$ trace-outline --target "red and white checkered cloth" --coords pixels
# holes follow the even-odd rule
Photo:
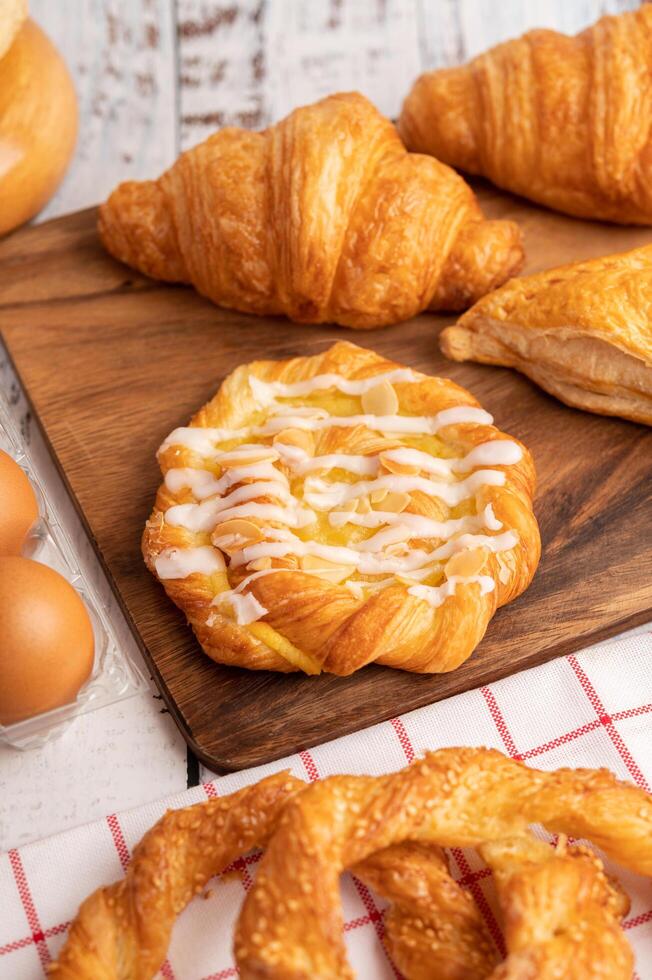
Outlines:
[[[228,793],[284,768],[309,781],[335,773],[378,774],[399,769],[424,750],[457,745],[491,745],[545,770],[562,766],[607,767],[620,777],[649,789],[652,782],[652,633],[647,631],[564,658],[263,767],[222,777],[179,795],[50,838],[0,856],[0,979],[5,980],[37,980],[60,948],[68,925],[82,899],[97,886],[118,879],[127,867],[132,850],[144,833],[167,810]],[[245,890],[250,886],[259,854],[239,859],[224,878],[217,879],[208,898],[197,897],[176,922],[168,958],[160,975],[168,980],[224,980],[238,975],[231,957],[232,928]],[[398,977],[379,942],[383,929],[382,907],[362,883],[346,877],[342,889],[348,949],[357,976],[366,980]],[[617,871],[631,898],[633,906],[624,926],[636,953],[638,978],[652,978],[652,889],[649,881]],[[503,947],[490,873],[472,852],[452,851],[452,868],[457,878],[470,889],[499,948]]]

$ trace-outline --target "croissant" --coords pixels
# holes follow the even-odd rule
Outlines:
[[[338,875],[346,867],[391,904],[385,918],[386,948],[407,980],[513,980],[518,977],[631,980],[633,957],[620,924],[630,905],[621,887],[606,877],[601,861],[584,846],[568,846],[564,833],[589,837],[619,863],[638,873],[652,876],[652,798],[640,788],[619,781],[607,770],[536,771],[493,750],[452,748],[431,752],[398,773],[375,777],[334,776],[310,786],[282,772],[228,796],[167,813],[139,842],[123,880],[96,890],[82,903],[58,958],[48,972],[61,980],[149,980],[163,964],[174,920],[194,895],[203,891],[210,877],[254,844],[268,847],[236,927],[235,952],[242,980],[321,977],[340,980],[351,976],[342,938]],[[476,847],[493,872],[504,926],[507,957],[499,966],[497,950],[470,895],[452,879],[439,844]],[[531,836],[527,825],[536,822],[561,833],[555,849]]]
[[[652,7],[644,2],[637,10],[603,18],[574,38],[549,30],[535,30],[487,51],[465,66],[425,73],[417,80],[403,104],[398,130],[409,150],[428,153],[469,173],[483,175],[499,186],[554,209],[578,217],[646,225],[652,222]]]
[[[440,346],[445,355],[460,362],[468,359],[516,368],[566,404],[600,414],[613,415],[652,425],[652,244],[624,253],[577,263],[522,278],[516,278],[475,304],[458,322],[440,333]]]
[[[535,476],[530,454],[521,444],[504,436],[468,392],[445,379],[428,377],[343,341],[317,356],[244,364],[227,377],[216,396],[186,426],[175,429],[158,450],[164,478],[143,536],[143,553],[148,567],[185,614],[205,652],[216,661],[249,668],[348,675],[371,661],[419,672],[451,671],[469,656],[481,638],[496,608],[525,590],[537,566],[541,543],[531,501]]]
[[[296,111],[261,134],[228,127],[181,156],[157,181],[122,183],[99,210],[99,231],[104,245],[116,258],[156,279],[190,284],[220,306],[262,315],[283,314],[300,323],[332,322],[355,328],[372,328],[403,321],[427,308],[461,310],[504,281],[522,262],[521,236],[515,223],[504,221],[485,221],[471,189],[449,168],[433,159],[406,153],[394,127],[361,94],[338,94]]]

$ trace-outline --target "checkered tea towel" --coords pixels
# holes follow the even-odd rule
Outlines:
[[[63,943],[68,924],[83,898],[98,886],[118,879],[128,866],[131,852],[141,837],[165,811],[231,792],[285,767],[307,781],[337,773],[380,774],[399,769],[425,750],[448,746],[493,746],[536,767],[608,767],[619,777],[649,789],[652,778],[652,634],[648,631],[604,644],[439,703],[268,765],[222,777],[176,796],[54,836],[0,856],[0,980],[38,980]],[[243,856],[178,918],[161,976],[169,980],[226,980],[237,975],[231,955],[232,928],[245,891],[250,887],[260,854]],[[362,980],[398,977],[380,942],[383,930],[383,906],[362,883],[346,877],[342,889],[347,944],[352,965]],[[638,980],[652,979],[652,883],[618,869],[618,873],[633,902],[624,926],[636,953]],[[452,869],[457,879],[471,891],[499,948],[502,941],[490,874],[473,852],[452,850]]]

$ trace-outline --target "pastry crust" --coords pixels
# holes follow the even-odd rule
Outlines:
[[[371,661],[424,673],[452,670],[473,652],[496,608],[525,590],[538,564],[541,543],[531,504],[535,472],[528,450],[499,431],[469,393],[448,380],[412,372],[369,351],[341,341],[320,355],[278,362],[262,361],[238,367],[186,428],[175,430],[164,442],[158,457],[165,477],[142,539],[145,562],[187,617],[204,651],[217,662],[258,669],[349,674]]]
[[[394,128],[363,95],[338,94],[297,110],[261,134],[228,127],[186,153],[157,181],[122,183],[100,208],[99,231],[105,247],[117,258],[154,278],[190,284],[220,306],[263,315],[282,314],[300,323],[333,322],[362,329],[396,323],[429,308],[462,310],[508,278],[523,262],[520,231],[512,221],[485,221],[472,190],[456,172],[431,158],[407,153]]]
[[[514,279],[476,304],[455,325],[442,331],[439,344],[445,355],[457,361],[473,360],[516,368],[566,404],[600,414],[613,415],[652,425],[652,246],[646,246],[629,252],[577,263],[530,276]]]
[[[426,73],[417,80],[403,105],[398,129],[409,150],[431,154],[454,167],[487,177],[498,185],[549,207],[576,216],[629,224],[652,224],[652,77],[648,68],[652,59],[652,6],[643,3],[637,10],[606,17],[573,38],[550,30],[535,30],[491,49],[464,66]]]

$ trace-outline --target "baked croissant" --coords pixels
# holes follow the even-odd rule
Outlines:
[[[487,51],[465,66],[425,73],[418,79],[404,102],[398,129],[409,150],[428,153],[469,173],[483,175],[499,186],[569,215],[621,223],[652,224],[652,5],[645,2],[635,11],[606,17],[573,38],[550,30],[535,30]]]
[[[567,404],[600,414],[616,415],[652,426],[652,244],[629,252],[573,264],[511,281],[479,302],[454,325],[440,333],[440,346],[445,355],[457,361],[471,360],[514,367]]]
[[[509,277],[522,262],[521,234],[513,222],[484,220],[474,195],[463,179],[438,161],[406,153],[394,127],[361,94],[338,94],[298,110],[262,133],[226,128],[183,155],[157,181],[122,183],[100,209],[99,230],[104,245],[117,258],[156,279],[193,284],[198,291],[219,305],[246,312],[265,315],[284,314],[301,323],[334,322],[354,328],[373,328],[404,320],[427,308],[461,310]]]
[[[218,662],[255,669],[348,675],[372,661],[417,672],[451,671],[473,652],[496,609],[525,590],[538,564],[541,541],[531,505],[535,473],[529,451],[492,426],[492,419],[465,390],[451,382],[404,368],[370,351],[342,341],[317,356],[244,364],[227,377],[216,396],[184,427],[173,430],[158,451],[164,479],[142,539],[145,562],[185,614],[206,654]]]

